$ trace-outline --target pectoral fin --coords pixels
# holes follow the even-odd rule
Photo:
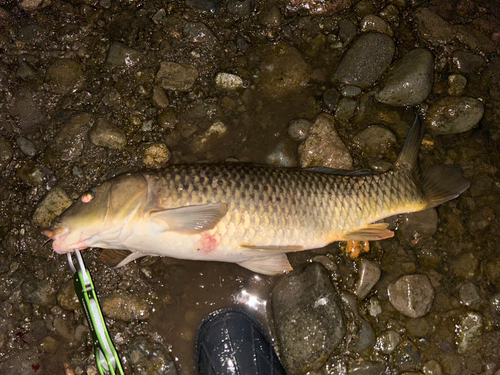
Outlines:
[[[116,266],[122,261],[128,257],[131,253],[129,250],[107,249],[103,249],[100,254],[99,256],[99,260],[100,260],[105,264],[110,267],[114,267]]]
[[[130,254],[124,259],[113,268],[119,268],[135,260],[144,256],[148,255],[141,252],[133,252]]]
[[[163,228],[166,231],[174,231],[187,234],[197,234],[214,228],[218,223],[227,213],[227,205],[224,203],[219,203],[215,204],[210,204],[184,207],[151,212],[149,215],[151,221]]]
[[[374,224],[369,224],[365,227],[357,230],[346,234],[342,239],[349,241],[369,241],[380,240],[393,237],[395,233],[387,228],[389,224],[385,223],[376,223]]]
[[[268,275],[273,275],[287,271],[291,271],[293,269],[290,264],[285,254],[284,253],[266,257],[257,257],[243,262],[237,263],[241,266],[250,270],[254,272],[263,274]]]

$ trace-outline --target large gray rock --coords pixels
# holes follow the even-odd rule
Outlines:
[[[484,104],[475,98],[465,97],[445,97],[440,99],[432,105],[427,114],[426,122],[430,131],[436,134],[453,134],[465,132],[470,130],[476,126],[482,118],[484,113]]]
[[[325,114],[321,114],[316,118],[307,138],[299,147],[299,153],[300,163],[302,167],[315,166],[319,166],[340,169],[353,169],[353,160],[348,150],[335,129],[335,117]]]
[[[346,329],[339,301],[339,297],[325,268],[320,263],[313,263],[305,268],[295,271],[284,277],[273,290],[271,300],[276,334],[279,347],[281,360],[289,374],[303,374],[311,370],[320,368],[341,342],[346,333]]]
[[[354,85],[363,88],[369,87],[378,80],[379,77],[384,73],[391,63],[395,50],[395,45],[392,39],[388,35],[379,33],[369,33],[360,36],[345,54],[332,77],[332,81],[336,83]]]
[[[388,73],[386,83],[383,88],[375,98],[382,103],[398,106],[416,105],[424,101],[431,92],[434,73],[434,61],[432,53],[425,49],[415,49],[405,54],[400,61],[396,63],[393,70]]]

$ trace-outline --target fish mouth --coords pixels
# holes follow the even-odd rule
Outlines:
[[[75,250],[82,250],[87,248],[88,246],[85,242],[80,239],[74,244],[68,244],[64,242],[68,237],[70,233],[69,227],[65,226],[55,226],[54,229],[48,229],[43,231],[43,234],[48,237],[46,243],[51,240],[53,240],[52,247],[55,252],[59,254],[63,254],[71,252]]]

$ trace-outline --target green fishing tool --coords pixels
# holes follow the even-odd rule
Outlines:
[[[118,355],[106,327],[93,284],[90,273],[85,267],[82,256],[78,250],[74,250],[77,260],[77,270],[75,267],[71,253],[68,253],[68,264],[74,276],[74,283],[75,291],[81,304],[86,317],[91,334],[94,348],[95,358],[100,375],[109,375],[124,374]]]

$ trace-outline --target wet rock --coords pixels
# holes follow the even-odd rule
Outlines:
[[[454,28],[457,34],[459,41],[468,46],[470,50],[479,50],[489,54],[489,53],[493,53],[496,49],[495,43],[486,36],[479,31],[472,27],[467,25],[454,25]]]
[[[298,150],[301,167],[316,166],[320,166],[338,169],[353,169],[353,160],[347,148],[339,136],[335,129],[335,120],[331,115],[321,114],[316,118],[312,127],[306,140],[301,143]]]
[[[130,345],[128,349],[128,358],[129,356],[131,366],[137,374],[152,374],[173,375],[177,375],[177,371],[175,367],[175,363],[172,358],[167,348],[159,342],[153,341],[150,339],[140,339]]]
[[[264,26],[271,27],[279,27],[282,23],[283,18],[280,10],[277,6],[272,3],[268,3],[268,5],[264,6],[264,9],[259,13],[258,18],[259,23]]]
[[[31,141],[24,137],[18,137],[16,141],[22,152],[26,155],[30,157],[33,157],[36,153],[37,152],[35,146]]]
[[[216,37],[208,26],[201,22],[189,22],[185,24],[183,31],[184,35],[192,42],[197,43],[201,43],[209,45],[214,45],[217,41]]]
[[[249,16],[252,12],[254,8],[254,4],[253,0],[229,0],[227,4],[227,8],[230,13],[243,17]]]
[[[328,109],[331,113],[335,113],[340,97],[340,93],[334,88],[327,90],[323,93],[323,101]]]
[[[361,362],[353,363],[349,364],[347,375],[380,375],[384,374],[386,368],[385,364],[367,361],[359,361]]]
[[[427,362],[426,362],[423,367],[423,373],[426,375],[443,375],[443,371],[440,364],[436,361],[435,360],[431,360]]]
[[[67,208],[74,202],[70,199],[64,190],[58,186],[54,186],[38,205],[36,208],[32,218],[33,223],[38,226],[44,228],[48,228],[54,218],[58,216]]]
[[[448,94],[451,96],[460,96],[464,94],[465,92],[466,87],[467,83],[467,78],[464,76],[460,74],[451,74],[448,78]]]
[[[54,142],[49,145],[47,152],[48,160],[52,167],[57,167],[61,161],[70,162],[76,162],[80,157],[83,151],[88,138],[88,134],[94,122],[94,118],[92,114],[88,113],[79,113],[70,118],[68,122],[60,131]]]
[[[425,49],[415,49],[405,54],[400,61],[397,62],[392,70],[388,73],[386,82],[382,90],[376,96],[377,100],[383,103],[398,106],[416,105],[423,102],[431,92],[434,75],[434,61],[432,53]]]
[[[362,300],[368,295],[371,290],[376,284],[380,278],[381,274],[381,269],[378,263],[373,262],[363,258],[359,262],[358,268],[359,268],[358,274],[358,278],[356,282],[354,292],[357,297]]]
[[[399,278],[388,286],[388,292],[389,300],[395,309],[404,315],[413,318],[418,318],[427,314],[431,308],[434,297],[434,290],[428,277],[423,274],[415,274],[411,275],[405,275]]]
[[[342,96],[347,97],[355,97],[361,94],[363,92],[362,91],[359,87],[350,85],[345,85],[347,86],[342,87],[341,92]]]
[[[375,349],[385,354],[391,354],[402,341],[401,335],[395,331],[391,330],[384,333],[377,338]]]
[[[494,184],[493,180],[489,176],[482,174],[484,175],[476,175],[472,182],[471,181],[470,193],[473,198],[483,197],[487,196],[490,192]]]
[[[139,296],[135,294],[124,292],[113,292],[113,293],[101,299],[101,305],[103,313],[106,317],[123,321],[142,320],[147,320],[150,315],[150,308],[147,302]]]
[[[6,169],[8,165],[12,159],[13,155],[13,150],[11,144],[8,140],[4,138],[0,138],[0,172],[1,172]]]
[[[168,90],[187,91],[191,88],[198,77],[198,72],[195,66],[162,61],[160,67],[155,79],[155,82],[160,84],[164,89]]]
[[[41,368],[44,375],[53,371],[49,368],[49,372],[43,371],[46,370],[45,364],[42,368],[42,363],[44,363],[42,354],[38,352],[38,348],[34,344],[31,348],[26,348],[21,351],[17,355],[6,358],[0,364],[0,373],[4,375],[17,375],[36,374],[33,365],[37,369]],[[63,370],[61,365],[61,371]]]
[[[21,0],[19,3],[19,7],[25,11],[28,12],[36,10],[44,1],[45,0]]]
[[[405,341],[400,344],[395,352],[393,357],[394,363],[400,371],[411,371],[419,369],[421,366],[421,354],[418,349],[414,344],[409,341]]]
[[[338,21],[339,31],[338,35],[344,45],[348,45],[356,36],[357,32],[357,28],[355,24],[350,20],[346,19],[342,19]]]
[[[313,124],[309,120],[303,119],[295,119],[297,120],[292,120],[289,124],[288,131],[289,137],[296,141],[302,141],[306,139]]]
[[[484,324],[484,320],[481,314],[474,312],[469,312],[461,317],[458,325],[456,330],[457,334],[457,348],[459,353],[462,354],[473,352],[479,348],[481,343],[481,338]]]
[[[340,120],[346,121],[350,119],[354,114],[357,108],[357,102],[355,99],[349,98],[342,98],[339,102],[336,109],[335,113],[335,117]]]
[[[241,88],[243,87],[243,80],[238,76],[234,74],[226,73],[218,73],[215,78],[215,82],[217,86],[223,89],[231,90]]]
[[[333,1],[315,0],[284,0],[286,7],[287,11],[297,12],[301,11],[312,14],[325,14],[340,13],[349,8],[354,2],[354,0],[337,0]]]
[[[415,10],[414,15],[416,26],[419,33],[422,38],[431,44],[438,46],[440,45],[447,44],[456,36],[456,33],[451,25],[450,25],[438,15],[429,9],[424,7],[422,7]]]
[[[57,301],[59,306],[64,309],[70,311],[78,310],[81,306],[75,291],[73,279],[70,279],[64,283],[57,294]]]
[[[113,68],[126,68],[131,67],[135,65],[139,62],[142,55],[140,51],[136,50],[121,43],[116,42],[111,45],[108,53],[106,61],[106,66]]]
[[[96,124],[90,132],[89,135],[90,140],[93,144],[97,146],[106,147],[112,149],[120,149],[124,147],[127,143],[126,134],[120,129],[110,124],[105,120],[105,119],[101,118],[97,120]]]
[[[24,87],[14,93],[14,98],[11,105],[8,107],[9,113],[17,119],[20,130],[25,133],[32,133],[36,131],[39,125],[44,119],[44,118],[40,110],[41,103],[37,93],[33,92],[28,87]]]
[[[461,286],[459,290],[459,295],[461,303],[467,306],[470,306],[482,300],[478,292],[478,290],[476,286],[471,282],[467,282]]]
[[[46,336],[42,341],[38,347],[42,352],[55,354],[58,351],[60,346],[60,342],[50,336]]]
[[[373,125],[365,129],[359,133],[353,138],[353,142],[359,146],[362,151],[372,157],[379,158],[387,155],[388,151],[396,144],[396,136],[389,130],[381,126]]]
[[[386,21],[379,17],[372,14],[370,14],[363,17],[360,22],[360,30],[365,33],[370,32],[377,32],[386,34],[391,37],[393,36],[393,30]]]
[[[313,263],[303,269],[291,273],[283,277],[273,290],[271,300],[276,333],[282,363],[290,374],[301,374],[309,370],[320,368],[341,342],[346,332],[338,296],[327,272],[323,266],[317,263]]]
[[[334,260],[329,257],[325,255],[317,255],[319,256],[315,256],[312,260],[313,262],[317,262],[323,265],[327,270],[331,272],[335,272],[338,271],[338,267]]]
[[[418,319],[413,319],[407,320],[406,325],[407,332],[412,336],[420,338],[427,336],[431,328],[426,318],[416,318]]]
[[[452,261],[450,269],[457,277],[465,279],[470,279],[474,277],[477,271],[479,263],[472,253],[466,253],[461,255],[456,259]]]
[[[432,105],[427,114],[427,118],[426,122],[430,131],[436,134],[451,134],[462,133],[470,130],[476,126],[484,115],[484,105],[478,99],[467,97],[445,97],[440,99]]]
[[[373,348],[376,342],[374,330],[368,321],[359,314],[357,300],[352,294],[346,292],[342,292],[342,300],[350,309],[351,316],[347,318],[348,332],[355,332],[355,334],[351,334],[348,339],[349,345],[349,349],[357,353],[361,353],[371,348]]]
[[[264,94],[270,97],[275,98],[283,97],[299,91],[305,88],[310,78],[310,69],[298,50],[285,44],[279,44],[272,46],[266,46],[260,51],[264,54],[264,58],[260,66],[260,76],[257,82]]]
[[[165,109],[159,113],[157,120],[159,125],[164,129],[174,129],[178,121],[176,111],[172,109]]]
[[[168,148],[164,143],[158,142],[153,142],[145,145],[144,150],[143,162],[147,167],[151,167],[156,165],[160,165],[166,163],[170,157],[170,152]]]
[[[68,94],[74,91],[80,90],[83,86],[84,73],[81,64],[76,60],[68,58],[61,58],[52,63],[46,71],[45,80],[52,92],[63,95]]]
[[[280,142],[276,147],[266,158],[266,164],[279,166],[284,167],[297,167],[297,162],[294,151],[289,144],[284,142]]]
[[[496,260],[486,262],[484,265],[484,272],[485,274],[488,278],[491,283],[494,284],[500,283],[500,258],[494,259]]]
[[[479,71],[486,65],[486,60],[480,55],[475,54],[471,52],[463,51],[455,51],[452,56],[452,62],[451,67],[455,72],[464,73],[471,73]]]
[[[216,0],[186,0],[186,4],[187,4],[193,8],[201,12],[214,14],[219,12],[221,7],[220,3]]]
[[[153,94],[152,99],[153,103],[159,108],[167,108],[170,104],[168,97],[163,88],[159,86],[155,86],[153,90]]]
[[[470,217],[468,222],[468,226],[469,232],[473,235],[478,235],[485,231],[491,224],[495,217],[494,211],[489,207],[483,207],[478,210],[472,213]]]
[[[36,71],[28,64],[24,62],[19,65],[19,67],[16,73],[18,77],[19,77],[25,81],[33,80],[36,76]]]
[[[385,71],[389,66],[392,60],[395,50],[395,46],[393,41],[389,36],[379,33],[369,33],[360,36],[352,45],[345,54],[332,77],[332,82],[337,83],[353,85],[363,88],[366,88],[372,85]]]
[[[52,285],[45,281],[40,281],[26,281],[22,283],[21,289],[22,295],[25,301],[30,303],[39,305],[44,306],[48,306],[54,303],[55,299],[56,291]]]
[[[422,238],[430,237],[436,233],[438,224],[438,215],[436,209],[433,208],[425,210],[406,214],[403,214],[401,224],[397,233],[399,239],[402,244],[415,244]]]

